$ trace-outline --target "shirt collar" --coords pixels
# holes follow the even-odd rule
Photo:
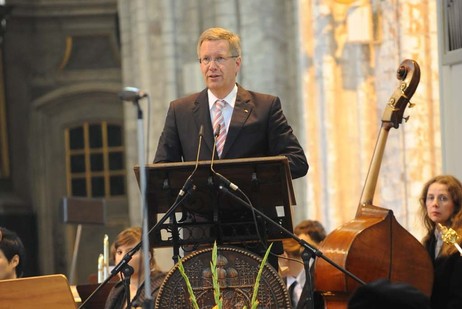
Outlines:
[[[233,88],[229,94],[224,98],[222,99],[224,100],[233,108],[234,108],[236,99],[237,97],[237,92],[238,88],[236,84],[235,84]],[[212,93],[210,89],[207,90],[208,96],[209,109],[211,110],[214,104],[219,98],[218,98]]]

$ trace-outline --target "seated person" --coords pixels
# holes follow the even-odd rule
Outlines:
[[[302,257],[303,249],[298,242],[291,238],[283,240],[283,245],[284,253],[279,259],[279,266],[281,275],[285,280],[293,308],[305,308],[307,305],[307,296],[310,295],[306,292],[302,294],[306,279],[304,264]],[[326,236],[326,231],[320,222],[313,220],[303,220],[295,226],[294,233],[301,239],[305,241],[314,248],[317,248],[321,241],[323,241]],[[318,308],[324,307],[321,299],[318,294],[313,294],[315,307]],[[310,268],[314,261],[313,257],[310,261]]]
[[[314,220],[310,220],[306,219],[308,220],[302,220],[294,229],[294,233],[297,235],[305,234],[309,235],[312,241],[318,245],[320,244],[320,242],[324,240],[326,236],[326,232],[323,226],[319,221]]]
[[[0,227],[0,280],[14,279],[19,278],[23,276],[23,267],[25,259],[25,251],[24,246],[21,240],[17,234],[3,227]]]
[[[423,245],[427,250],[434,266],[434,277],[431,298],[431,304],[432,308],[443,309],[457,309],[462,308],[462,257],[455,244],[462,245],[462,241],[460,237],[462,235],[462,182],[452,175],[438,175],[428,180],[423,187],[420,198],[421,212],[422,223],[426,230],[426,234],[423,240]],[[439,224],[454,231],[459,237],[454,239],[454,243],[446,243],[443,239],[443,234]]]
[[[129,290],[130,306],[127,307],[127,290],[125,287],[123,274],[119,273],[122,280],[114,285],[106,301],[105,309],[134,308],[141,308],[145,299],[144,284],[144,265],[142,252],[139,249],[128,263],[133,269],[133,273],[129,279]],[[133,227],[124,230],[118,234],[111,247],[111,254],[114,259],[116,265],[122,260],[125,255],[141,241],[142,237],[142,229],[139,227]],[[160,287],[165,277],[165,273],[157,269],[157,267],[152,250],[150,250],[151,286],[152,297],[154,303]]]
[[[291,238],[283,240],[283,246],[284,252],[283,256],[279,258],[279,264],[281,275],[286,283],[293,308],[303,308],[304,304],[297,307],[306,281],[306,277],[304,263],[301,256],[304,250],[297,241]],[[297,236],[304,240],[313,247],[316,247],[316,245],[307,234],[301,234]],[[313,260],[311,258],[310,263],[310,267]]]

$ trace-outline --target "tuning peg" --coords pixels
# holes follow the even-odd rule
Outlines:
[[[399,110],[400,109],[395,107],[396,101],[394,98],[390,98],[388,104],[389,107],[391,108],[392,112],[395,112]]]
[[[406,116],[408,117],[403,117],[404,121],[407,123],[410,117],[410,115]]]
[[[408,105],[409,103],[409,108],[413,108],[415,105],[416,104],[409,101]]]

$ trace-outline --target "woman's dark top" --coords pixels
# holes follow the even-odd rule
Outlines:
[[[425,245],[432,259],[434,267],[434,280],[431,301],[432,309],[462,309],[462,256],[457,252],[447,256],[439,256],[435,258],[436,237],[433,235]]]
[[[127,303],[124,285],[123,281],[120,281],[115,284],[107,298],[105,305],[105,309],[123,309],[127,308]],[[166,274],[160,271],[152,271],[151,274],[151,288],[152,296],[154,303],[158,293],[159,289],[165,278]],[[131,303],[130,308],[137,307],[142,307],[145,298],[144,285],[144,281],[138,289],[136,294]]]

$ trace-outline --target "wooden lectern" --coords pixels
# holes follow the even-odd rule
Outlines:
[[[0,281],[0,307],[4,309],[25,309],[36,308],[59,309],[76,309],[76,304],[67,280],[64,275],[49,275],[45,276],[40,276]]]
[[[211,169],[211,161],[199,161],[197,169],[192,178],[194,189],[177,208],[176,212],[194,214],[183,222],[173,219],[162,225],[158,231],[150,235],[150,242],[153,247],[164,247],[190,245],[201,243],[212,244],[216,239],[219,244],[239,244],[258,241],[255,223],[251,210],[247,207],[235,202],[219,188],[220,182]],[[292,231],[291,207],[295,202],[290,171],[287,158],[283,156],[236,159],[226,159],[214,161],[213,170],[225,177],[245,193],[253,206],[288,230]],[[196,162],[180,162],[178,163],[162,163],[146,165],[146,195],[148,207],[149,224],[150,228],[171,208],[184,184],[195,168]],[[279,240],[288,237],[273,225],[265,223],[261,218],[257,218],[259,233],[269,241]],[[196,231],[204,227],[204,232],[198,236]],[[243,198],[239,192],[228,189],[232,194],[236,194]],[[134,170],[139,180],[139,165]],[[189,229],[195,229],[194,233],[184,233]],[[188,238],[181,237],[187,234]]]

